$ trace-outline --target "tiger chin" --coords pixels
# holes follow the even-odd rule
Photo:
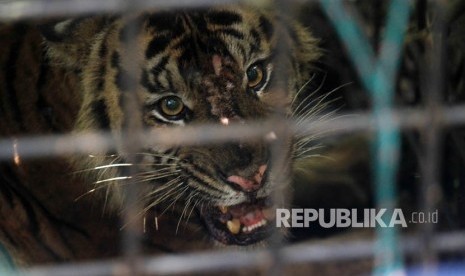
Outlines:
[[[248,246],[264,243],[274,226],[271,193],[282,188],[275,180],[286,170],[272,167],[270,138],[238,141],[208,145],[180,145],[173,147],[147,144],[141,145],[136,152],[125,152],[123,133],[129,121],[136,122],[143,130],[154,131],[208,123],[224,126],[260,121],[279,114],[288,117],[295,115],[295,107],[300,104],[294,100],[310,79],[315,69],[314,64],[320,55],[316,40],[310,32],[286,17],[246,6],[223,6],[211,8],[173,11],[159,11],[119,16],[88,16],[43,24],[39,28],[44,40],[42,44],[49,67],[59,72],[59,76],[72,77],[68,89],[59,93],[71,93],[79,110],[71,130],[75,133],[94,131],[110,131],[117,143],[115,152],[97,152],[89,156],[72,157],[73,171],[85,171],[85,176],[80,176],[88,192],[101,192],[100,200],[107,210],[119,210],[126,200],[122,186],[128,180],[139,188],[139,202],[146,212],[140,216],[174,216],[177,221],[198,220],[210,241],[217,244],[240,246]],[[296,138],[271,137],[285,140],[288,164],[292,168],[296,147]],[[125,112],[125,104],[134,96],[140,108],[133,112]],[[49,89],[64,89],[58,85],[51,85]],[[128,168],[135,168],[134,174],[128,175]]]

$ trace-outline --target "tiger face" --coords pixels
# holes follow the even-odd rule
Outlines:
[[[229,6],[197,10],[148,12],[143,14],[124,16],[80,18],[43,26],[43,32],[47,41],[48,55],[55,64],[80,72],[81,80],[82,103],[75,129],[79,132],[91,130],[107,130],[112,132],[119,143],[123,145],[122,131],[129,120],[136,120],[144,130],[162,131],[169,128],[208,123],[225,126],[262,120],[276,113],[287,116],[292,114],[292,99],[310,78],[313,63],[319,56],[316,40],[304,29],[290,20],[273,14],[241,6]],[[88,181],[95,184],[88,189],[108,188],[111,206],[119,206],[124,199],[120,179],[132,178],[132,183],[143,187],[140,199],[146,210],[164,210],[173,205],[179,207],[178,217],[199,216],[212,239],[225,244],[248,245],[259,242],[267,237],[273,224],[269,196],[279,185],[274,180],[284,169],[271,167],[270,140],[284,138],[290,164],[294,140],[270,134],[266,138],[209,145],[197,145],[169,147],[149,144],[141,145],[137,152],[124,152],[120,146],[116,153],[96,153],[92,158],[84,157],[75,161],[82,169],[105,168],[89,175]],[[131,113],[125,112],[124,107],[131,91],[135,91],[139,109]],[[132,155],[137,159],[137,174],[127,176],[122,168],[136,165],[127,163],[125,158]],[[131,41],[126,40],[132,31]]]

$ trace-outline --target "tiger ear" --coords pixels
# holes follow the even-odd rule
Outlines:
[[[71,19],[60,21],[55,21],[42,24],[39,27],[44,38],[47,49],[47,53],[52,62],[55,62],[66,67],[77,69],[83,66],[87,62],[92,46],[97,38],[99,33],[103,31],[108,23],[108,19],[101,17],[80,17],[82,18]]]

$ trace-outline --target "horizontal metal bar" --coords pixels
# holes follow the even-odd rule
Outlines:
[[[134,133],[134,140],[144,144],[148,141],[152,144],[176,145],[216,143],[242,139],[252,139],[265,136],[273,132],[279,124],[286,124],[290,126],[291,132],[298,136],[311,135],[334,135],[367,130],[371,131],[377,128],[376,122],[370,113],[363,113],[359,114],[348,114],[325,120],[312,119],[297,123],[293,121],[271,120],[240,125],[232,124],[228,126],[212,125],[188,126],[180,128],[167,128],[162,131],[156,130],[146,133]],[[70,134],[46,136],[6,138],[0,140],[0,160],[16,158],[60,156],[79,153],[93,154],[117,148],[115,139],[111,133],[87,133],[85,134]],[[427,127],[429,121],[425,110],[416,109],[391,110],[395,126],[404,129]],[[441,118],[435,118],[437,124],[443,126],[461,124],[465,124],[465,104],[445,108],[437,114],[442,114]]]
[[[34,0],[24,0],[22,1],[0,1],[0,20],[6,21],[11,20],[34,18],[43,18],[47,16],[64,16],[88,14],[101,13],[110,13],[124,11],[128,4],[123,0]],[[131,7],[131,11],[140,10],[146,10],[149,8],[187,8],[238,3],[238,0],[198,0],[194,1],[190,0],[148,0],[144,1],[137,1],[137,5]]]
[[[23,19],[42,18],[52,16],[76,16],[84,14],[107,13],[122,12],[128,8],[128,3],[124,0],[6,0],[0,0],[0,21],[9,21]],[[179,8],[190,8],[232,4],[242,3],[246,3],[257,6],[264,4],[266,5],[269,1],[265,0],[172,0],[146,0],[144,1],[136,1],[139,3],[130,4],[131,11],[146,10],[152,8],[163,9],[170,8],[174,9]],[[294,4],[312,2],[316,0],[287,0],[288,4]]]
[[[219,251],[202,252],[154,257],[146,257],[139,260],[138,268],[140,273],[167,275],[183,273],[194,273],[212,271],[223,271],[242,268],[263,267],[270,265],[271,256],[269,251],[265,250],[258,251]],[[280,255],[283,259],[283,263],[289,265],[303,263],[318,263],[332,261],[347,261],[373,257],[375,240],[360,240],[327,244],[323,242],[287,246],[280,249]],[[19,275],[29,276],[56,275],[110,275],[120,273],[126,269],[125,263],[119,260],[111,260],[99,262],[63,265],[45,266],[28,269],[20,270]],[[436,235],[433,239],[432,246],[440,252],[458,252],[465,251],[465,232],[450,232]],[[421,244],[420,237],[401,237],[401,251],[407,254],[417,254]]]

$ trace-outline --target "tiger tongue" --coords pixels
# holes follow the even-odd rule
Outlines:
[[[265,219],[265,217],[262,212],[261,210],[257,209],[255,210],[253,210],[245,215],[240,217],[239,219],[242,225],[243,224],[245,226],[250,226],[255,225]]]

